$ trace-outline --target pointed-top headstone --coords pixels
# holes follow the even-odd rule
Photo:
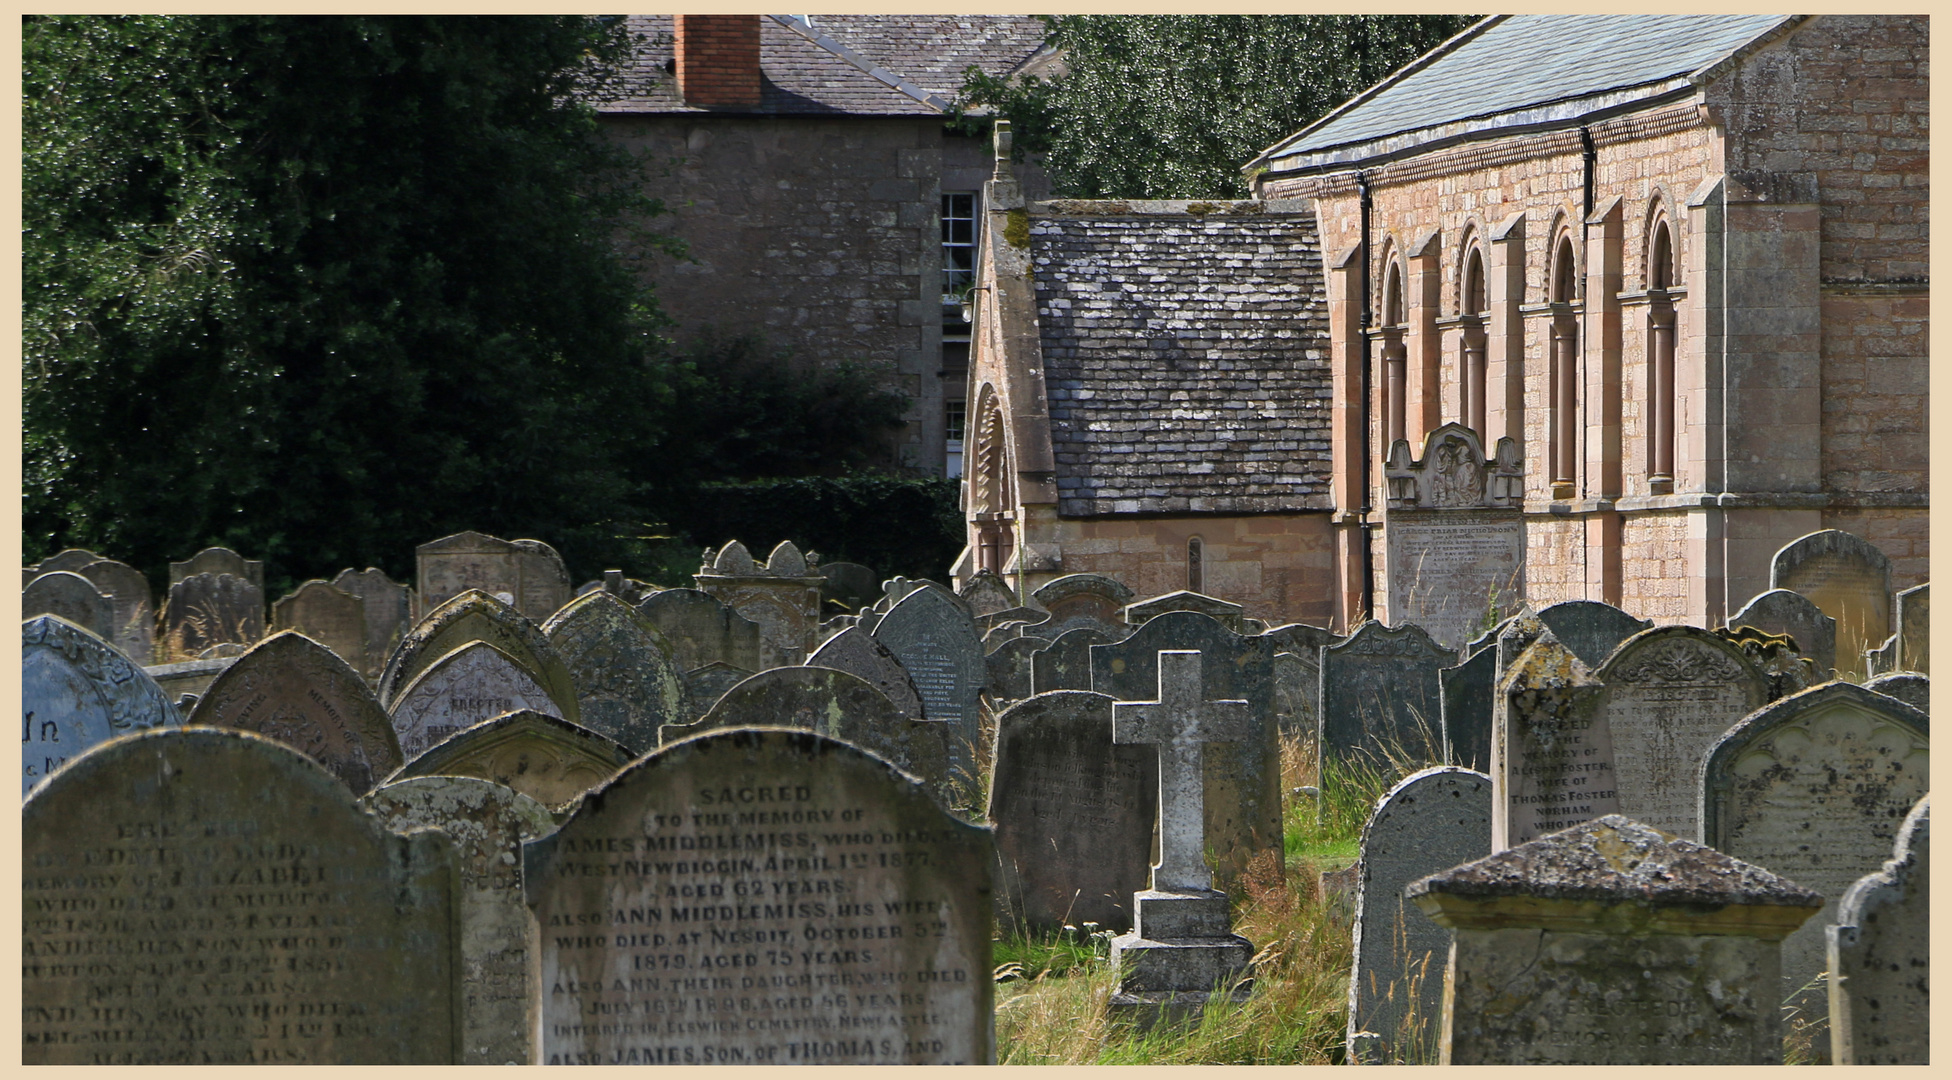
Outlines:
[[[609,779],[634,757],[624,747],[591,730],[550,714],[525,709],[506,713],[456,733],[405,764],[387,780],[391,783],[419,776],[471,776],[507,786],[553,809],[562,808]]]
[[[1492,822],[1492,849],[1497,852],[1590,819],[1619,811],[1606,714],[1599,711],[1601,685],[1580,660],[1548,631],[1540,635],[1500,674],[1494,714],[1491,774],[1496,785]]]
[[[791,540],[783,540],[770,552],[766,566],[766,573],[770,576],[783,577],[802,577],[810,574],[808,559]]]
[[[549,619],[542,629],[567,666],[576,684],[580,723],[641,754],[657,746],[658,727],[685,718],[685,686],[664,636],[630,606],[609,592],[597,591],[574,600]]]
[[[434,662],[402,691],[388,712],[404,758],[409,761],[454,734],[505,713],[525,708],[558,716],[561,710],[527,667],[485,640],[465,643]]]
[[[32,789],[68,760],[108,739],[152,728],[180,726],[181,718],[175,706],[148,674],[98,637],[57,616],[41,615],[22,623],[23,794]]]
[[[987,673],[981,642],[967,613],[945,589],[924,587],[909,592],[878,622],[872,635],[902,663],[922,700],[925,719],[949,724],[951,766],[966,782],[974,779],[980,738],[978,697],[986,685]]]
[[[265,639],[226,668],[201,695],[189,723],[247,731],[279,741],[309,756],[339,778],[355,794],[365,794],[401,764],[402,756],[392,725],[358,672],[332,651],[298,632],[284,631]]]
[[[1122,611],[1123,621],[1134,626],[1142,625],[1163,614],[1175,611],[1190,611],[1207,615],[1219,621],[1234,633],[1243,633],[1242,617],[1245,608],[1241,605],[1189,590],[1180,590],[1127,605]]]
[[[735,539],[727,543],[715,554],[708,552],[704,561],[707,569],[718,574],[733,576],[755,576],[759,571],[759,567],[743,543]]]
[[[478,590],[465,591],[432,610],[403,638],[386,665],[377,689],[381,705],[391,708],[405,688],[436,661],[471,641],[486,641],[527,669],[544,686],[563,717],[574,722],[580,715],[573,676],[539,627],[506,603]]]
[[[971,577],[959,594],[969,606],[973,614],[979,617],[1025,606],[1019,600],[1015,592],[993,570],[983,569]]]

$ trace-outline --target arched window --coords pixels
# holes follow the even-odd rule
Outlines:
[[[1405,344],[1407,313],[1405,304],[1403,272],[1400,262],[1392,250],[1386,260],[1383,312],[1382,349],[1385,369],[1384,434],[1384,455],[1397,440],[1406,438],[1407,424],[1407,352]]]
[[[1204,591],[1204,563],[1203,541],[1199,536],[1193,536],[1187,540],[1187,590],[1198,593]]]
[[[1648,464],[1650,487],[1656,493],[1671,492],[1673,483],[1676,403],[1675,380],[1676,311],[1667,293],[1677,282],[1671,230],[1665,215],[1657,215],[1648,242],[1646,289],[1649,294],[1648,317]]]
[[[1561,231],[1554,247],[1549,277],[1552,318],[1550,341],[1551,409],[1551,477],[1554,498],[1571,498],[1575,492],[1577,469],[1576,423],[1578,400],[1578,323],[1571,306],[1578,298],[1578,265],[1570,229]]]
[[[1474,241],[1467,250],[1459,291],[1460,313],[1463,318],[1460,365],[1460,421],[1475,431],[1483,441],[1486,430],[1486,332],[1484,323],[1489,308],[1482,250]]]

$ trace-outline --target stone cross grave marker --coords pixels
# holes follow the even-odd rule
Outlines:
[[[227,574],[245,579],[262,591],[263,587],[263,560],[246,559],[233,550],[223,547],[210,547],[199,552],[189,560],[169,563],[169,584],[173,586],[191,577],[204,573]]]
[[[340,779],[355,795],[368,792],[402,763],[401,751],[391,723],[359,674],[341,657],[301,634],[287,630],[264,640],[231,664],[208,685],[189,718],[189,723],[247,731],[278,741],[307,755]]]
[[[409,587],[394,582],[381,570],[370,567],[362,571],[344,569],[333,579],[332,586],[361,598],[365,625],[366,658],[359,666],[369,679],[377,680],[394,648],[412,626],[413,597]]]
[[[1837,909],[1837,923],[1826,927],[1832,1060],[1838,1065],[1923,1064],[1929,1063],[1929,920],[1930,914],[1929,797],[1915,805],[1900,829],[1892,858],[1878,871],[1859,879],[1846,893]]]
[[[1501,675],[1494,717],[1491,776],[1496,784],[1492,816],[1492,851],[1499,851],[1619,810],[1610,733],[1598,699],[1602,687],[1575,655],[1546,631],[1533,641]]]
[[[165,659],[192,659],[214,646],[226,643],[252,645],[265,635],[263,591],[247,579],[228,574],[199,573],[172,584],[162,617],[164,633],[163,650]]]
[[[1837,665],[1836,621],[1807,597],[1786,589],[1772,589],[1756,596],[1739,612],[1727,620],[1726,625],[1730,629],[1746,626],[1771,634],[1785,634],[1792,638],[1801,652],[1815,661],[1825,679]]]
[[[1113,698],[1088,691],[1058,691],[1026,698],[999,716],[996,756],[988,805],[1000,862],[999,913],[1007,924],[1037,933],[1090,923],[1121,933],[1131,928],[1133,895],[1147,888],[1159,794],[1158,755],[1149,746],[1114,743]]]
[[[689,673],[717,662],[748,672],[760,670],[760,627],[706,592],[695,589],[667,589],[651,595],[638,605],[638,612],[668,640],[675,652],[674,660],[681,672]]]
[[[44,615],[28,619],[22,623],[23,796],[71,758],[106,740],[152,728],[180,726],[179,712],[151,677],[100,638],[56,616]]]
[[[528,709],[559,716],[561,711],[536,678],[513,658],[485,641],[462,644],[426,670],[399,696],[389,714],[404,760],[412,760],[444,740],[479,723],[515,710]]]
[[[292,748],[245,732],[189,727],[139,734],[95,747],[28,800],[23,809],[23,1060],[30,1063],[215,1065],[453,1063],[459,1060],[462,980],[456,968],[456,865],[452,845],[440,832],[392,833],[358,806],[341,781]]]
[[[334,652],[362,674],[367,670],[366,621],[363,599],[321,580],[311,580],[273,604],[272,632],[292,630],[303,634]]]
[[[889,699],[901,714],[911,720],[925,719],[924,705],[914,682],[899,660],[886,646],[858,628],[850,627],[828,639],[805,662],[806,666],[828,668],[853,674],[867,681]]]
[[[1441,691],[1438,671],[1456,663],[1455,653],[1434,641],[1421,627],[1408,623],[1391,629],[1370,620],[1341,642],[1321,650],[1320,666],[1318,763],[1333,758],[1365,757],[1378,764],[1393,755],[1426,761],[1441,760]]]
[[[1612,605],[1593,600],[1569,600],[1548,605],[1537,612],[1537,619],[1562,645],[1573,653],[1589,670],[1599,668],[1623,641],[1653,626],[1651,620],[1639,619]]]
[[[1891,566],[1884,553],[1864,539],[1840,530],[1828,529],[1803,536],[1780,549],[1771,560],[1770,589],[1788,589],[1804,595],[1836,621],[1836,667],[1844,674],[1863,673],[1865,651],[1879,646],[1891,634]]]
[[[113,610],[113,644],[138,665],[150,663],[154,658],[155,614],[151,590],[145,576],[127,564],[115,560],[99,559],[85,565],[75,572],[88,579],[98,590],[111,598]]]
[[[553,837],[529,845],[526,854],[528,898],[541,933],[542,1061],[602,1064],[990,1063],[994,1061],[991,923],[993,846],[989,831],[950,816],[913,780],[853,746],[812,732],[744,728],[674,743],[638,761],[580,806]]]
[[[569,669],[575,685],[581,724],[616,741],[637,755],[656,748],[660,726],[684,719],[685,693],[683,680],[660,633],[632,607],[608,592],[598,591],[576,599],[552,616],[542,629]]]
[[[633,759],[627,750],[603,736],[551,714],[525,709],[503,714],[460,731],[411,760],[391,777],[392,782],[420,776],[470,776],[498,783],[519,792],[554,810],[567,806],[607,780]]]
[[[978,698],[986,684],[987,672],[981,642],[966,611],[943,589],[924,586],[908,593],[877,623],[872,636],[898,659],[913,681],[922,702],[925,719],[950,725],[947,735],[951,770],[965,783],[974,783],[980,736]]]
[[[392,831],[403,833],[419,828],[440,829],[453,842],[458,858],[460,971],[462,1000],[461,1064],[535,1064],[538,1005],[529,970],[538,942],[522,898],[522,844],[553,833],[558,824],[539,802],[498,784],[470,776],[417,777],[381,786],[360,801]]]
[[[93,582],[75,572],[57,571],[41,574],[30,581],[23,590],[21,598],[23,619],[43,615],[54,615],[86,630],[105,641],[113,641],[116,636],[114,599],[97,589]]]
[[[383,705],[391,708],[402,692],[425,670],[457,648],[474,641],[485,641],[509,656],[532,674],[548,693],[560,716],[573,722],[580,720],[574,677],[540,627],[505,603],[475,589],[458,595],[429,613],[404,637],[387,664],[378,684],[378,695]]]

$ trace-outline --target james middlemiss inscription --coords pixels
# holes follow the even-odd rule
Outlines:
[[[587,800],[556,835],[527,846],[528,888],[541,936],[542,1057],[549,1064],[990,1063],[994,1058],[990,953],[992,835],[943,811],[921,786],[866,752],[814,733],[767,728],[714,732],[668,746],[630,767]]]

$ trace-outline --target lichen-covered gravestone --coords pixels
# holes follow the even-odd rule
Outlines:
[[[755,672],[715,661],[702,667],[686,672],[683,678],[686,698],[685,721],[691,723],[707,712],[730,690],[744,680],[753,676]]]
[[[412,625],[413,599],[409,587],[394,582],[381,570],[370,567],[362,571],[344,569],[331,581],[334,587],[361,598],[365,624],[366,657],[360,665],[362,671],[370,680],[377,680],[394,648]]]
[[[740,542],[733,540],[715,553],[707,551],[699,572],[692,577],[697,586],[759,626],[759,668],[792,665],[803,662],[815,638],[820,620],[820,591],[826,580],[810,566],[798,548],[787,540],[776,546],[765,564],[758,564]]]
[[[1496,648],[1480,648],[1454,667],[1440,669],[1439,676],[1442,697],[1441,728],[1446,761],[1481,772],[1490,769],[1490,749],[1495,699],[1497,652]]]
[[[573,676],[539,626],[508,605],[483,592],[470,589],[432,610],[403,638],[387,664],[377,687],[380,702],[391,709],[405,689],[437,661],[470,642],[484,641],[512,658],[540,682],[562,717],[576,723],[580,716]]]
[[[1158,794],[1157,755],[1150,747],[1114,744],[1112,697],[1085,691],[1056,691],[1020,701],[1000,715],[988,815],[994,827],[1000,865],[999,911],[1009,924],[1037,934],[1091,923],[1119,933],[1131,929],[1133,894],[1146,888]]]
[[[1777,1000],[1798,1008],[1809,1024],[1821,1023],[1828,1011],[1824,989],[1811,983],[1827,968],[1823,925],[1834,921],[1837,902],[1859,877],[1879,869],[1908,810],[1929,791],[1928,720],[1899,700],[1837,680],[1788,697],[1760,709],[1726,732],[1709,753],[1703,772],[1703,842],[1722,852],[1779,871],[1825,897],[1825,916],[1792,934],[1783,945],[1783,985]],[[1827,1043],[1820,1038],[1813,1051],[1827,1058]]]
[[[750,673],[760,669],[760,627],[705,591],[694,589],[667,589],[650,596],[638,604],[638,612],[668,640],[675,652],[674,660],[681,672],[689,673],[717,662]]]
[[[1622,642],[1652,626],[1651,620],[1639,619],[1612,605],[1593,600],[1569,600],[1548,605],[1538,611],[1536,617],[1552,635],[1590,670],[1599,668]]]
[[[1880,549],[1852,533],[1829,529],[1802,536],[1781,549],[1772,557],[1770,589],[1787,589],[1804,595],[1836,621],[1836,666],[1845,675],[1863,672],[1865,650],[1879,646],[1892,632],[1891,566],[1888,558]]]
[[[299,632],[329,649],[363,674],[367,670],[366,621],[363,599],[321,580],[311,580],[273,604],[272,632],[290,630]]]
[[[286,631],[267,638],[226,668],[201,695],[189,723],[249,731],[288,745],[317,761],[356,794],[368,792],[402,763],[401,751],[391,723],[358,673],[343,658],[299,633]]]
[[[684,683],[661,634],[628,605],[610,593],[598,591],[576,599],[550,618],[542,629],[567,666],[575,682],[581,724],[614,740],[639,755],[657,746],[659,726],[682,719],[685,709]]]
[[[263,590],[247,579],[228,574],[199,573],[172,584],[162,616],[164,659],[192,659],[215,645],[230,643],[252,645],[265,635]]]
[[[561,716],[561,710],[533,675],[511,657],[485,641],[467,643],[438,660],[401,693],[389,714],[404,760],[411,760],[458,732],[508,712],[525,709]]]
[[[1456,663],[1455,653],[1434,641],[1422,628],[1410,623],[1389,629],[1374,621],[1364,623],[1344,641],[1322,649],[1320,665],[1318,760],[1364,758],[1376,765],[1392,758],[1425,761],[1441,759],[1441,691],[1438,671]]]
[[[1803,594],[1786,589],[1771,589],[1755,596],[1741,611],[1727,620],[1726,626],[1732,629],[1747,626],[1770,634],[1785,634],[1792,638],[1801,652],[1815,661],[1822,676],[1827,678],[1837,664],[1837,622]]]
[[[1601,685],[1573,653],[1545,631],[1504,668],[1497,689],[1491,755],[1495,795],[1492,814],[1492,851],[1499,851],[1618,810],[1612,744],[1605,713],[1599,710]]]
[[[1874,678],[1865,684],[1867,689],[1896,698],[1929,715],[1929,677],[1915,672],[1895,672]]]
[[[924,586],[908,593],[877,623],[872,635],[902,663],[922,700],[925,719],[949,724],[950,769],[966,783],[973,782],[980,753],[979,697],[986,684],[987,670],[980,640],[966,610],[943,589]]]
[[[152,595],[147,579],[130,565],[115,560],[97,559],[74,571],[89,580],[101,592],[111,598],[113,610],[113,644],[138,665],[150,663],[154,658],[155,614]]]
[[[847,672],[863,679],[882,693],[906,717],[912,720],[924,720],[925,712],[919,693],[907,671],[893,653],[870,635],[854,627],[849,627],[825,641],[805,662],[806,666],[827,668]]]
[[[438,1064],[459,1061],[462,981],[455,964],[456,865],[449,840],[433,830],[398,836],[360,808],[337,778],[285,745],[244,732],[192,727],[141,734],[98,746],[33,795],[23,808],[23,1060],[29,1063],[123,1064]]]
[[[1349,983],[1348,1060],[1365,1063],[1430,1063],[1435,1062],[1451,933],[1406,899],[1403,891],[1413,881],[1489,855],[1493,784],[1488,774],[1444,765],[1422,770],[1403,779],[1379,799],[1363,829],[1357,873],[1352,970]]]
[[[92,582],[78,573],[67,571],[56,571],[41,574],[32,579],[23,590],[21,599],[23,619],[44,615],[56,616],[84,629],[107,642],[115,639],[115,608],[113,598],[100,592]]]
[[[460,887],[459,931],[461,988],[463,995],[461,1064],[535,1064],[537,1004],[529,969],[537,945],[536,934],[523,902],[521,844],[551,834],[558,825],[543,805],[507,787],[474,777],[441,776],[408,779],[379,787],[360,800],[391,830],[403,833],[419,828],[439,829],[451,839],[457,853]]]
[[[553,809],[564,807],[607,780],[632,759],[632,754],[610,739],[551,714],[525,709],[503,714],[456,733],[411,760],[389,779],[396,781],[422,776],[470,776],[502,784]]]
[[[529,619],[540,621],[547,618],[571,598],[570,582],[560,557],[550,545],[536,540],[507,541],[468,530],[416,547],[418,599],[424,616],[450,600],[472,589],[497,597]]]
[[[1032,635],[1025,635],[1010,639],[990,650],[985,657],[987,680],[985,694],[994,708],[999,709],[1032,696],[1033,688],[1032,655],[1053,644],[1048,639]]]
[[[541,936],[542,1062],[603,1064],[992,1063],[994,1058],[990,877],[994,853],[989,831],[948,815],[912,780],[865,752],[812,732],[747,729],[712,733],[669,746],[637,762],[581,805],[556,834],[527,848],[527,892]]]
[[[1057,690],[1091,690],[1091,670],[1090,651],[1093,646],[1110,643],[1123,639],[1095,627],[1085,626],[1064,631],[1045,648],[1034,651],[1030,659],[1033,693],[1039,694]]]
[[[23,795],[71,758],[108,739],[153,728],[178,726],[181,721],[176,709],[158,685],[140,668],[95,635],[56,616],[44,615],[26,620],[22,625]]]
[[[1880,870],[1856,881],[1838,906],[1837,923],[1826,927],[1832,1057],[1839,1065],[1922,1064],[1929,1063],[1930,873],[1929,846],[1929,797],[1914,806],[1900,830],[1893,855]]]

